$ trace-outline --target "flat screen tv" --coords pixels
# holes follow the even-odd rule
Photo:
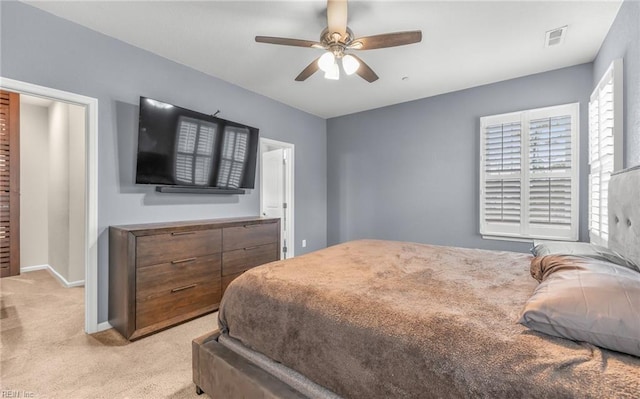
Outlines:
[[[146,97],[140,97],[140,104],[136,183],[193,188],[250,189],[254,188],[259,129],[183,108]]]

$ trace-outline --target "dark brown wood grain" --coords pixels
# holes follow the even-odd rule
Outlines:
[[[278,258],[280,253],[280,219],[256,218],[236,218],[204,221],[179,222],[109,227],[109,322],[127,339],[134,340],[218,309],[223,290],[240,272],[222,277],[222,257],[228,260],[230,270],[247,269]],[[223,255],[224,236],[228,241],[227,245],[233,248],[231,255]]]
[[[221,229],[211,229],[209,230],[178,231],[162,234],[138,237],[137,242],[137,267],[143,267],[156,264],[174,261],[179,261],[214,253],[221,252],[222,236]]]
[[[179,316],[186,313],[193,312],[219,302],[220,294],[220,279],[202,280],[189,284],[190,288],[174,292],[171,289],[162,295],[143,300],[136,300],[136,329],[140,329],[159,322]]]
[[[137,269],[136,280],[136,297],[137,301],[151,300],[155,297],[164,295],[177,287],[187,286],[194,283],[213,281],[218,287],[220,284],[220,271],[221,267],[220,254],[215,254],[193,259],[193,261],[178,263],[165,263]],[[219,302],[219,298],[216,298],[216,302]]]
[[[222,276],[233,274],[245,271],[253,267],[277,260],[278,260],[279,250],[276,242],[269,244],[244,248],[236,250],[224,252],[222,258]],[[272,235],[273,239],[277,238]]]
[[[276,241],[275,237],[279,235],[279,219],[277,223],[244,223],[243,225],[235,227],[228,227],[223,229],[223,250],[227,251],[255,246],[271,243]]]
[[[238,217],[234,218],[226,218],[169,222],[138,224],[111,226],[129,231],[137,237],[167,233],[179,231],[210,230],[213,224],[217,228],[241,226],[247,223],[277,223],[279,219],[256,217]]]
[[[121,332],[126,331],[122,334],[126,336],[130,318],[129,315],[129,306],[130,306],[128,269],[119,265],[128,265],[128,235],[126,231],[110,228],[109,231],[109,288],[110,294],[108,300],[109,304],[108,315],[110,324],[117,330]]]
[[[222,276],[222,292],[223,296],[227,288],[230,283],[236,278],[243,274],[245,272],[238,272],[240,273],[231,274],[224,276]]]

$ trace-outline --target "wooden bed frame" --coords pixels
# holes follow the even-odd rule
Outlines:
[[[205,392],[213,398],[299,399],[308,397],[300,393],[289,385],[260,368],[253,363],[218,342],[220,331],[216,330],[211,333],[193,340],[193,379],[198,394]],[[610,230],[609,247],[636,262],[640,263],[640,207],[638,203],[640,198],[640,165],[614,174],[610,183],[609,222]]]

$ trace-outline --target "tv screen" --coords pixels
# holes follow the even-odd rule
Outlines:
[[[194,111],[145,97],[140,97],[140,105],[136,183],[145,184],[225,188],[231,189],[254,188],[258,138],[258,129]]]

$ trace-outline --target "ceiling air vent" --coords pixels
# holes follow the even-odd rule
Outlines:
[[[560,28],[554,29],[546,32],[545,39],[545,47],[550,47],[562,44],[565,38],[568,25]]]

